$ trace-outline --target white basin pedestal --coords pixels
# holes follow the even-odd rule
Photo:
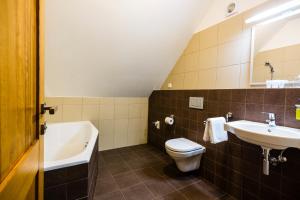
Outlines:
[[[300,129],[297,129],[279,126],[273,127],[269,127],[269,125],[261,123],[248,121],[244,120],[239,121],[229,122],[225,124],[225,130],[230,132],[234,134],[243,141],[258,145],[262,147],[263,151],[264,158],[263,165],[263,170],[264,174],[269,175],[269,163],[274,164],[274,165],[280,162],[286,162],[286,158],[282,156],[283,151],[287,148],[292,147],[300,149]],[[269,158],[269,152],[273,149],[282,150],[282,153],[276,158]]]

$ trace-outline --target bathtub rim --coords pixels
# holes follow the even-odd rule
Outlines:
[[[92,129],[91,138],[85,150],[74,156],[65,159],[54,161],[48,161],[44,160],[44,171],[50,171],[74,166],[82,164],[89,163],[91,157],[99,135],[99,130],[89,121],[73,121],[71,122],[58,122],[48,123],[48,125],[52,125],[67,124],[88,124],[90,125]]]

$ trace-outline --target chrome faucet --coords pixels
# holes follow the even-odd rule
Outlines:
[[[268,115],[268,119],[265,121],[268,123],[269,127],[276,127],[276,118],[274,113],[262,112],[263,114],[267,114]]]

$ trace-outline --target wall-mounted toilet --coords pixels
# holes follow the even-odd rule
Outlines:
[[[183,172],[187,172],[195,170],[199,168],[202,155],[205,151],[205,147],[201,146],[201,145],[194,142],[185,138],[175,138],[177,139],[172,139],[168,140],[165,144],[166,152],[174,159],[179,170]]]

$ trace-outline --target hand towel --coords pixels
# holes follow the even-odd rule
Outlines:
[[[211,118],[207,119],[203,139],[205,142],[211,141],[210,142],[214,144],[221,142],[229,140],[228,139],[227,131],[224,130],[224,126],[225,122],[226,122],[224,117],[218,117],[216,118]]]

